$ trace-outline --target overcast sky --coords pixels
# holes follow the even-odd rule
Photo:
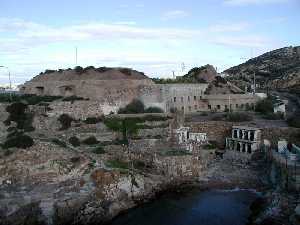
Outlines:
[[[73,68],[75,64],[75,46],[78,46],[78,64],[84,67],[91,65],[98,67],[103,66],[128,67],[143,71],[150,77],[171,77],[173,69],[179,75],[182,68],[181,63],[185,62],[185,73],[192,67],[208,64],[214,65],[219,71],[242,62],[251,57],[276,48],[293,45],[300,45],[300,0],[161,0],[153,0],[149,1],[141,0],[85,0],[81,1],[69,0],[0,0],[0,64],[9,67],[13,76],[13,83],[21,83],[31,78],[46,69]],[[0,83],[8,83],[6,69],[0,68]]]

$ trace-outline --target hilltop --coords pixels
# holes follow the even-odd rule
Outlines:
[[[243,89],[246,86],[250,86],[253,81],[253,75],[255,71],[256,77],[256,81],[259,87],[263,89],[270,89],[274,90],[289,89],[289,91],[293,91],[300,92],[300,46],[296,47],[288,47],[282,48],[272,51],[266,53],[257,57],[251,59],[244,63],[223,71],[229,75],[229,79]]]

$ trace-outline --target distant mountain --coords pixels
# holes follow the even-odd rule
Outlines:
[[[231,68],[225,71],[223,71],[229,75],[229,80],[234,83],[238,86],[243,89],[247,86],[249,87],[253,82],[254,73],[255,71],[257,85],[263,89],[284,90],[295,91],[300,93],[300,46],[295,47],[287,47],[275,50],[264,54],[255,58],[251,59],[244,63],[237,66]]]

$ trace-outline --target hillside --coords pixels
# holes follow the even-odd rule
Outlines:
[[[134,80],[149,79],[144,73],[131,69],[127,68],[115,68],[103,67],[95,68],[91,66],[84,68],[78,66],[73,69],[69,69],[63,70],[62,69],[56,70],[47,70],[41,73],[32,79],[33,82],[49,81],[50,80],[57,81],[80,80],[121,80],[126,79],[126,80],[130,79]]]
[[[287,47],[268,52],[262,55],[255,58],[251,59],[244,63],[224,71],[225,73],[229,74],[229,80],[231,81],[243,89],[244,89],[246,85],[249,87],[253,81],[253,75],[255,71],[256,77],[256,81],[258,86],[263,89],[271,89],[276,90],[289,89],[289,91],[293,91],[300,92],[300,46],[296,47]]]

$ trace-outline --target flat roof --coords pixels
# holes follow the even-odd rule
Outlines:
[[[243,126],[234,126],[231,128],[236,129],[252,130],[260,130],[260,128],[253,127]]]

